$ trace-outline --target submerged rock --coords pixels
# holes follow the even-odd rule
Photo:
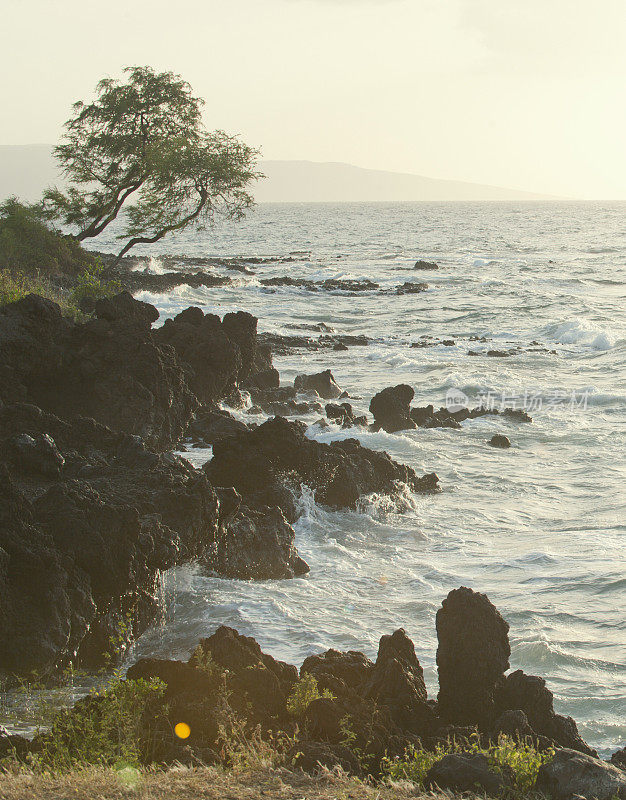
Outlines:
[[[415,294],[420,293],[428,289],[428,284],[424,283],[419,283],[408,281],[396,288],[395,293],[396,295]]]
[[[505,435],[499,434],[494,434],[489,442],[492,447],[502,448],[506,449],[511,447],[511,443],[509,439]]]

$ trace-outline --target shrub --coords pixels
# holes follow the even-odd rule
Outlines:
[[[30,274],[68,274],[75,275],[91,266],[94,261],[93,256],[82,248],[73,237],[64,235],[53,229],[46,223],[38,206],[21,204],[15,197],[6,200],[0,207],[0,268],[6,268]]]
[[[122,286],[120,282],[116,280],[107,280],[103,279],[102,274],[104,267],[100,261],[96,258],[95,262],[87,266],[83,272],[77,278],[72,294],[73,303],[79,308],[90,310],[93,302],[101,298],[113,295],[122,291]]]
[[[294,685],[287,699],[286,705],[288,713],[297,718],[302,717],[310,704],[315,700],[322,698],[335,699],[333,694],[328,690],[324,690],[320,694],[316,678],[309,673],[304,673]]]
[[[61,711],[55,716],[50,730],[41,735],[41,750],[34,758],[33,766],[54,771],[64,771],[89,764],[112,765],[128,764],[134,766],[149,761],[152,747],[151,733],[153,721],[165,689],[165,684],[158,679],[125,681],[118,676],[106,689],[99,691],[95,690],[76,704],[73,709]]]
[[[498,742],[487,747],[481,747],[479,736],[476,734],[469,743],[451,740],[443,744],[438,744],[433,751],[410,748],[402,758],[384,759],[382,767],[385,776],[394,781],[408,780],[423,787],[427,773],[434,764],[450,753],[479,753],[486,756],[493,771],[502,774],[508,784],[507,794],[517,797],[527,796],[534,786],[539,769],[543,764],[552,760],[555,752],[551,749],[540,753],[531,741],[520,742],[505,735],[499,737]]]

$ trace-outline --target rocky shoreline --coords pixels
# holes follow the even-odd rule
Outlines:
[[[309,571],[295,549],[293,523],[298,516],[293,492],[306,482],[320,502],[335,508],[355,507],[359,498],[373,492],[395,495],[401,483],[418,492],[437,492],[437,476],[418,477],[413,470],[352,440],[325,445],[307,439],[303,424],[276,417],[257,427],[240,424],[217,406],[220,400],[236,402],[243,387],[270,413],[292,413],[322,406],[313,399],[296,402],[297,387],[281,387],[268,346],[257,341],[257,319],[244,311],[219,317],[192,307],[153,330],[157,309],[124,293],[96,302],[94,318],[80,325],[67,321],[53,302],[33,295],[0,309],[0,486],[2,497],[0,535],[0,672],[5,678],[32,673],[50,676],[72,661],[92,668],[122,657],[126,648],[154,619],[158,610],[158,581],[163,570],[194,560],[223,577],[249,579],[288,578]],[[200,471],[172,452],[185,438],[213,448],[213,459]],[[295,381],[311,397],[334,398],[341,393],[329,372]]]
[[[192,561],[223,578],[250,580],[287,579],[307,574],[309,567],[297,552],[293,525],[298,516],[297,494],[304,483],[319,503],[332,509],[357,508],[360,499],[374,493],[399,498],[404,489],[427,495],[440,491],[436,473],[422,475],[351,438],[325,445],[308,438],[304,424],[284,417],[319,412],[318,424],[394,432],[421,427],[460,428],[463,421],[493,413],[519,424],[533,421],[521,410],[412,408],[414,390],[405,384],[388,387],[371,398],[368,415],[357,415],[330,370],[296,377],[293,386],[282,385],[271,352],[300,348],[368,346],[367,337],[342,337],[321,326],[318,339],[257,334],[257,318],[243,311],[218,317],[191,306],[155,329],[158,311],[125,291],[94,303],[92,318],[77,324],[64,318],[57,304],[33,294],[0,310],[0,676],[6,683],[23,678],[54,679],[70,662],[90,670],[122,662],[130,645],[160,615],[159,584],[163,571]],[[220,762],[215,711],[224,684],[246,726],[296,735],[287,702],[299,680],[311,674],[323,695],[309,703],[292,763],[305,769],[340,766],[356,775],[381,773],[383,760],[415,747],[432,748],[451,738],[467,743],[476,732],[484,745],[504,734],[544,750],[573,751],[598,764],[597,754],[581,739],[574,720],[554,713],[552,695],[542,678],[509,671],[508,625],[485,596],[464,587],[450,592],[437,615],[439,695],[429,700],[413,644],[402,629],[382,637],[375,663],[359,652],[330,651],[308,658],[298,669],[264,654],[256,642],[225,626],[203,641],[188,662],[143,659],[128,671],[128,680],[160,678],[166,686],[167,725],[157,731],[163,747],[152,760]],[[195,274],[200,286],[220,285],[221,277],[191,269],[215,265],[245,272],[251,267],[235,259],[213,264],[203,259],[162,275],[126,271],[128,289],[163,291]],[[240,422],[221,407],[241,405],[247,392],[251,409],[271,417],[261,424]],[[212,457],[199,470],[175,452],[193,446],[212,447]],[[183,746],[170,732],[180,720],[190,725],[192,736]],[[40,743],[4,737],[17,751],[35,753]],[[464,790],[439,774],[433,785]],[[491,445],[508,448],[509,438],[496,433]],[[623,751],[612,758],[616,772],[625,766]],[[310,290],[337,288],[358,292],[365,287],[316,286]],[[513,352],[484,351],[484,355],[505,357]],[[448,343],[426,340],[417,347]],[[217,667],[206,672],[207,659]]]
[[[529,792],[546,794],[557,800],[566,800],[573,795],[600,800],[626,797],[625,751],[621,750],[605,763],[581,738],[574,720],[554,712],[552,694],[543,679],[517,670],[509,672],[509,626],[486,596],[463,586],[448,593],[436,615],[439,691],[436,698],[428,698],[422,669],[413,644],[402,628],[381,637],[375,662],[360,652],[328,650],[308,657],[298,669],[263,652],[257,642],[224,625],[200,642],[188,661],[143,658],[127,670],[126,682],[155,682],[163,688],[160,697],[144,711],[142,726],[144,764],[231,765],[232,753],[225,747],[234,725],[238,734],[273,744],[281,740],[289,745],[283,756],[290,768],[316,774],[321,768],[342,770],[357,777],[383,778],[409,752],[438,752],[423,779],[424,788],[505,796],[515,788],[513,771],[494,770],[484,754],[503,741],[544,755]],[[0,753],[10,748],[21,761],[45,751],[55,732],[40,734],[31,742],[16,735],[0,741]],[[83,720],[86,711],[93,720],[105,713],[102,698],[85,698],[66,714],[67,719]]]

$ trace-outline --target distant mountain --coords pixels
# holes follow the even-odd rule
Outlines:
[[[301,161],[264,161],[260,167],[268,179],[260,181],[254,195],[259,202],[378,201],[421,201],[504,200],[546,200],[558,198],[539,194],[491,186],[455,181],[429,178],[417,175],[361,168],[346,163]]]
[[[258,202],[420,201],[505,200],[544,200],[559,199],[550,196],[484,185],[430,178],[409,174],[366,169],[338,162],[286,161],[261,161],[261,170],[267,177],[257,184],[253,192]],[[62,181],[48,144],[33,145],[0,145],[0,200],[13,194],[27,201],[37,201],[45,187]]]

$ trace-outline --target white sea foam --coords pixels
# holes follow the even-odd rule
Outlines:
[[[541,333],[549,340],[562,344],[576,344],[585,346],[595,350],[607,350],[612,348],[615,342],[613,337],[609,332],[589,321],[582,319],[574,319],[559,323],[548,324]]]

